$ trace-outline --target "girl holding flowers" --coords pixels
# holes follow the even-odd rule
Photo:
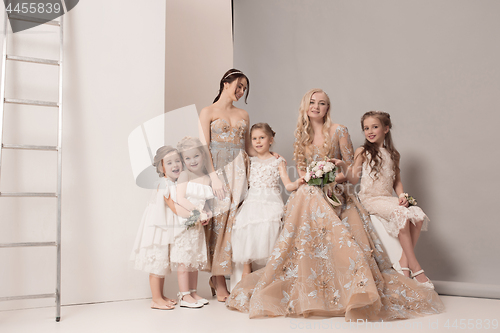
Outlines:
[[[326,188],[312,185],[310,181],[291,194],[285,207],[284,224],[272,253],[265,267],[244,277],[233,290],[226,304],[230,308],[249,313],[250,318],[272,316],[345,316],[346,320],[389,320],[413,317],[441,312],[443,306],[436,293],[397,273],[392,269],[388,258],[378,247],[379,242],[373,234],[368,216],[354,196],[353,186],[345,183],[346,177],[338,171],[333,177],[330,171],[321,175],[326,182],[333,180]],[[315,161],[342,160],[347,166],[353,162],[353,149],[346,127],[332,122],[330,116],[330,101],[326,93],[319,89],[312,89],[305,94],[301,102],[295,135],[294,156],[300,178],[306,175],[306,167]],[[327,198],[328,191],[341,203],[334,208]]]
[[[403,254],[399,262],[393,266],[400,274],[409,275],[422,285],[434,289],[433,284],[425,275],[415,256],[414,249],[419,237],[421,230],[427,230],[428,218],[421,208],[417,207],[414,199],[404,192],[399,169],[400,154],[395,148],[393,144],[390,130],[392,126],[390,114],[379,111],[369,111],[362,116],[361,124],[365,137],[364,145],[358,148],[355,153],[355,163],[348,169],[345,162],[339,160],[335,161],[346,173],[347,179],[355,185],[361,177],[361,189],[358,196],[369,213],[381,217],[386,231],[392,236],[398,238],[403,250]],[[392,197],[393,189],[399,197]]]
[[[208,300],[199,296],[196,292],[198,276],[198,270],[207,268],[207,253],[204,230],[203,226],[207,224],[211,216],[208,202],[213,196],[210,179],[206,172],[206,157],[205,152],[199,139],[185,136],[177,145],[186,169],[180,173],[177,183],[177,203],[184,208],[191,212],[191,216],[187,218],[178,218],[175,230],[174,242],[171,247],[170,259],[172,266],[177,267],[179,290],[179,302],[181,307],[198,308],[208,304]]]

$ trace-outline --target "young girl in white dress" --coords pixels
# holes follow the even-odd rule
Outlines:
[[[207,158],[199,138],[185,137],[177,145],[186,169],[180,173],[177,183],[177,203],[193,214],[200,214],[198,222],[192,226],[187,227],[188,219],[181,217],[177,218],[177,225],[175,229],[174,241],[171,247],[170,258],[172,267],[178,269],[179,301],[181,307],[198,308],[208,304],[208,300],[199,296],[196,291],[198,276],[198,270],[207,268],[207,251],[204,230],[203,226],[207,224],[212,214],[209,208],[209,200],[213,198],[213,194],[210,179],[206,172],[206,164]]]
[[[163,296],[163,290],[165,275],[170,272],[169,251],[169,245],[172,241],[172,233],[166,226],[173,225],[176,217],[170,208],[166,205],[166,201],[175,199],[176,182],[182,170],[182,163],[181,158],[177,150],[170,146],[163,146],[157,150],[153,165],[161,178],[159,184],[152,194],[142,218],[136,238],[134,248],[131,255],[131,259],[134,263],[135,269],[142,270],[149,273],[149,279],[152,296],[151,308],[167,310],[173,309],[176,302]]]
[[[302,177],[291,183],[286,170],[286,162],[282,157],[276,158],[270,152],[270,148],[273,142],[275,133],[267,123],[259,123],[252,126],[250,133],[251,143],[258,155],[250,157],[250,172],[249,181],[250,187],[246,197],[236,216],[232,231],[233,262],[244,263],[243,276],[252,272],[252,261],[264,263],[271,254],[280,230],[284,204],[282,200],[279,185],[280,178],[288,191],[294,191],[304,182]]]
[[[409,275],[422,285],[434,289],[432,282],[425,276],[424,272],[416,258],[414,248],[418,240],[421,230],[427,230],[428,218],[421,208],[414,206],[410,206],[404,192],[399,169],[400,154],[394,147],[391,136],[392,123],[389,114],[381,111],[371,111],[364,114],[361,120],[361,124],[366,138],[364,145],[356,150],[354,164],[344,173],[352,184],[358,183],[361,174],[361,186],[359,197],[363,205],[370,213],[380,217],[388,234],[399,239],[403,252],[401,260],[393,266],[400,274]],[[344,172],[347,168],[345,162],[336,159],[336,164],[340,166]],[[392,196],[393,190],[398,194],[397,198]]]

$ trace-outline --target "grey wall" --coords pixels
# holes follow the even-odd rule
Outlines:
[[[354,145],[359,146],[364,140],[358,121],[363,113],[370,110],[383,110],[390,113],[394,125],[393,134],[396,146],[402,154],[401,170],[405,191],[414,195],[431,220],[429,231],[423,234],[417,248],[417,255],[432,280],[463,282],[455,286],[482,289],[487,284],[497,298],[500,293],[498,281],[500,244],[497,240],[500,231],[496,190],[500,186],[495,172],[500,166],[495,133],[500,122],[498,111],[500,107],[500,46],[498,42],[500,1],[432,0],[405,1],[393,0],[365,1],[330,0],[234,0],[234,65],[249,75],[251,86],[248,106],[240,101],[239,106],[248,110],[252,123],[263,121],[270,123],[277,133],[275,149],[293,165],[293,137],[300,99],[309,88],[322,87],[332,99],[332,121],[348,126]]]

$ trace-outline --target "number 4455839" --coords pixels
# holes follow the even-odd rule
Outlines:
[[[449,319],[445,321],[444,327],[448,329],[452,328],[455,329],[469,329],[467,330],[476,329],[474,330],[483,329],[497,329],[499,326],[497,319],[489,320],[491,319],[456,319],[453,321]]]
[[[25,14],[29,13],[34,14],[36,13],[41,14],[45,14],[58,13],[61,11],[61,7],[60,3],[39,3],[34,2],[30,3],[17,3],[12,9],[12,3],[9,3],[6,9],[7,13],[11,14],[12,12]]]

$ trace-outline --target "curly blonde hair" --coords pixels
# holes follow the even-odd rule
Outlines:
[[[329,130],[332,124],[330,113],[330,100],[327,94],[321,89],[316,88],[308,91],[303,97],[299,109],[299,113],[296,130],[295,131],[294,154],[294,159],[299,170],[306,170],[306,147],[312,144],[314,137],[314,132],[307,113],[309,109],[311,97],[316,93],[324,93],[326,97],[326,101],[328,105],[328,109],[323,119],[322,133],[324,137],[324,142],[323,146],[327,152],[330,146]]]

